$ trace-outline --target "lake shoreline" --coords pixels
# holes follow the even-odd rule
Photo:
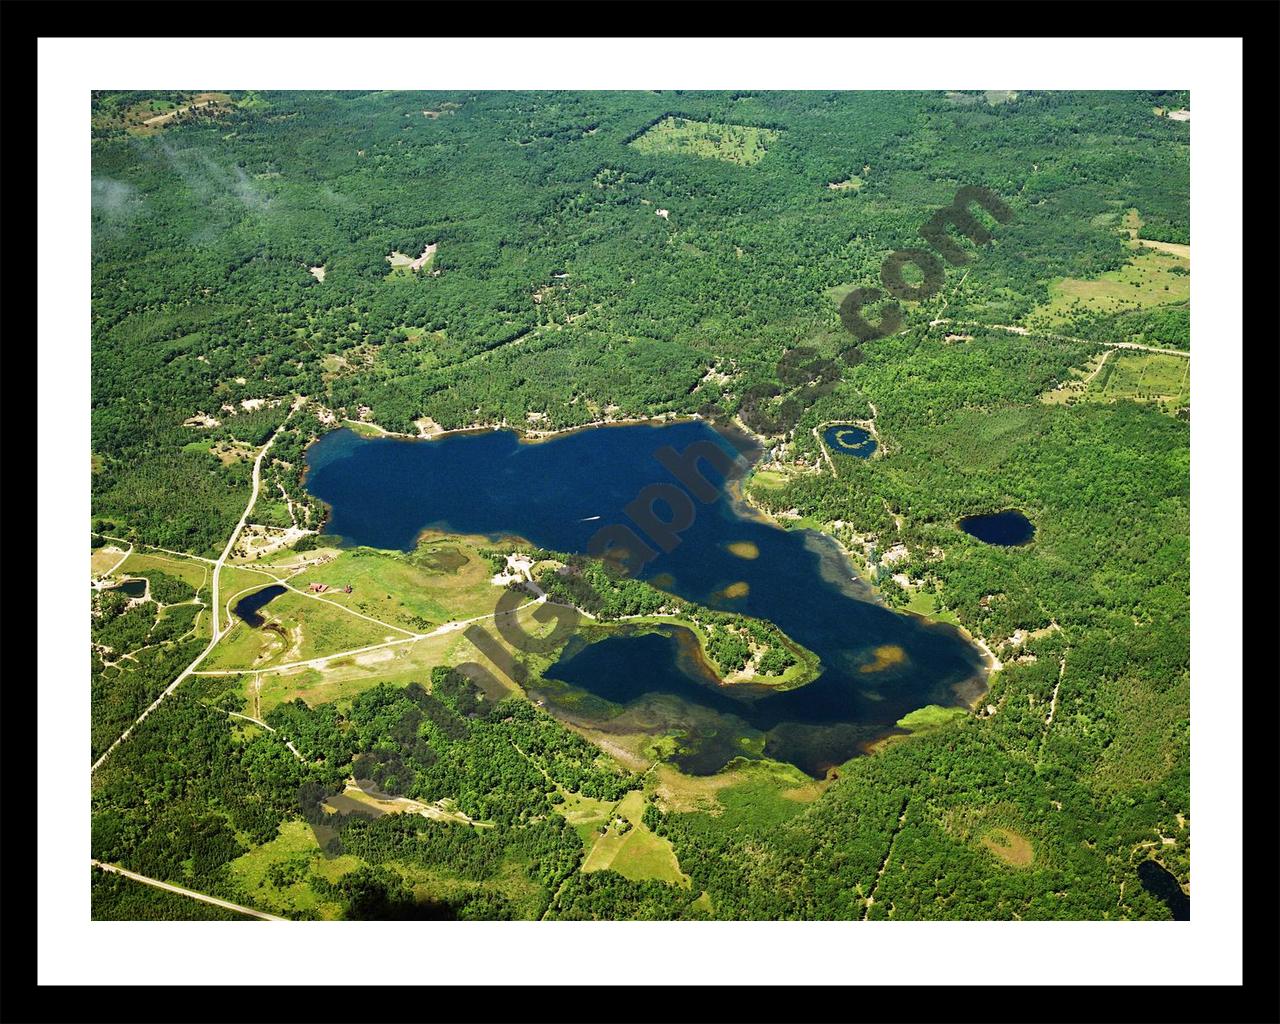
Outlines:
[[[348,544],[406,550],[442,533],[483,536],[489,545],[573,552],[589,550],[593,530],[626,523],[627,502],[647,486],[670,485],[670,474],[652,458],[657,443],[681,449],[708,440],[741,456],[722,488],[729,495],[683,523],[669,594],[685,603],[746,614],[774,624],[802,663],[774,678],[711,671],[696,606],[672,621],[616,620],[620,633],[676,630],[666,644],[638,643],[639,637],[587,653],[589,641],[553,675],[576,691],[575,702],[593,697],[635,709],[636,725],[689,733],[680,763],[698,775],[723,767],[721,758],[761,744],[808,774],[865,751],[865,742],[896,731],[894,723],[914,709],[934,704],[962,707],[987,688],[992,658],[970,635],[893,607],[860,574],[850,550],[829,532],[831,525],[810,518],[786,524],[751,500],[742,470],[759,465],[763,446],[731,424],[715,429],[699,415],[675,421],[665,417],[548,432],[530,440],[511,426],[456,432],[477,435],[446,446],[385,446],[349,430],[308,451],[310,493],[336,512],[327,525]],[[897,668],[880,683],[863,673],[881,671],[880,650],[891,650],[915,668]],[[601,426],[632,426],[635,430],[586,433]],[[751,601],[722,608],[718,600],[748,596]],[[564,447],[538,444],[553,437],[564,439]],[[765,554],[776,560],[747,568]],[[723,703],[730,694],[746,700]],[[697,682],[721,696],[713,699]]]
[[[802,527],[830,540],[839,550],[853,576],[865,587],[872,602],[892,612],[916,616],[927,622],[953,626],[982,656],[983,666],[981,672],[983,686],[977,696],[961,701],[972,710],[976,710],[989,693],[992,677],[1004,667],[986,639],[974,633],[960,622],[948,623],[911,610],[894,608],[885,601],[879,587],[860,572],[854,552],[833,532],[828,532],[831,522],[822,522],[820,528]],[[758,503],[744,486],[727,489],[731,500],[738,504],[741,510],[782,530],[791,530],[796,528],[784,525],[784,521]]]
[[[478,423],[456,428],[441,429],[415,434],[387,430],[375,422],[346,418],[341,421],[344,428],[369,439],[386,438],[413,441],[435,441],[448,436],[485,434],[496,431],[506,431],[516,434],[521,443],[531,444],[597,428],[629,426],[665,426],[679,423],[704,420],[699,414],[663,413],[658,415],[618,419],[608,417],[573,426],[544,430],[508,423]],[[360,428],[376,432],[365,435]]]
[[[723,437],[726,428],[717,426],[699,414],[662,413],[655,416],[618,419],[607,418],[576,426],[543,431],[523,428],[508,424],[478,424],[421,435],[387,431],[376,424],[361,424],[380,431],[377,436],[412,441],[432,441],[453,435],[481,435],[498,431],[514,433],[521,445],[531,445],[592,430],[613,427],[641,426],[662,427],[691,422],[705,422]],[[792,530],[778,516],[759,505],[742,484],[768,448],[768,439],[756,433],[735,417],[728,429],[738,432],[755,447],[746,451],[734,446],[749,463],[743,473],[726,481],[724,488],[730,502],[739,513],[785,531]],[[879,588],[859,571],[853,551],[828,529],[830,522],[821,522],[818,527],[802,527],[831,540],[839,550],[850,572],[866,589],[867,599],[891,612],[916,616],[929,623],[940,623],[937,619],[906,609],[896,609],[885,601]],[[952,625],[982,657],[981,692],[973,698],[963,698],[961,703],[975,710],[990,691],[991,678],[1004,667],[987,640],[958,622]],[[864,423],[878,444],[877,456],[884,451],[873,421],[848,420],[839,422]],[[509,534],[499,538],[488,538],[492,544],[515,541],[532,544],[525,538]],[[722,685],[736,685],[726,680],[722,680]],[[431,532],[431,528],[424,528],[423,534]]]

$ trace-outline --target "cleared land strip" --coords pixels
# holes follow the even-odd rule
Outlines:
[[[930,326],[954,324],[958,326],[977,327],[1017,334],[1025,336],[1029,335],[1084,344],[1099,345],[1113,348],[1138,350],[1190,358],[1191,351],[1146,345],[1133,342],[1119,342],[1081,338],[1011,325],[988,324],[974,321],[953,321],[949,319],[937,319],[930,322]]]
[[[213,100],[208,100],[202,103],[196,103],[183,107],[178,107],[168,112],[145,119],[142,123],[149,126],[161,124],[191,110],[198,110],[211,105],[216,102]]]
[[[158,551],[177,556],[184,559],[200,561],[211,565],[215,564],[215,560],[206,557],[138,542],[132,542],[105,534],[97,534],[105,539],[117,543],[124,543],[152,551]]]
[[[863,920],[868,920],[871,909],[875,902],[875,895],[890,860],[896,839],[904,824],[908,809],[910,797],[903,800],[901,812],[896,825],[890,837],[888,847],[879,868],[871,891],[866,898]]]
[[[147,877],[117,866],[91,859],[91,865],[103,871],[118,874],[151,886],[261,920],[286,922],[287,919],[178,886]]]
[[[1060,689],[1064,677],[1068,651],[1064,652],[1060,662],[1060,671],[1052,692],[1050,708],[1046,717],[1044,731],[1041,737],[1040,746],[1036,766],[1038,771],[1043,761],[1045,747],[1055,714]]]

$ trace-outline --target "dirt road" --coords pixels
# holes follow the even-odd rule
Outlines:
[[[286,919],[178,886],[147,877],[113,865],[91,860],[91,865],[103,871],[118,874],[157,888],[262,920],[271,921],[286,921]]]

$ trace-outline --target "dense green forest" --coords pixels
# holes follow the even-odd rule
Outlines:
[[[417,684],[369,689],[347,705],[294,703],[276,708],[267,718],[275,733],[238,728],[229,716],[184,693],[165,702],[94,776],[92,847],[95,859],[127,865],[145,875],[237,901],[253,900],[255,893],[243,891],[229,865],[256,847],[273,840],[282,823],[298,817],[333,830],[325,841],[328,854],[358,855],[369,870],[332,885],[321,875],[306,879],[326,898],[339,900],[350,918],[372,917],[374,904],[386,915],[415,917],[424,912],[400,892],[404,876],[386,865],[429,868],[452,879],[480,883],[504,877],[515,866],[527,879],[536,916],[546,912],[559,885],[579,866],[583,850],[578,836],[553,809],[566,793],[615,802],[641,781],[543,711],[516,697],[492,705],[457,671],[437,667],[428,690]],[[446,797],[464,815],[486,825],[423,824],[413,815],[327,815],[320,804],[340,792],[347,778],[374,783],[380,792],[433,802]],[[432,907],[432,916],[483,917],[529,916],[530,906],[515,907],[493,887],[477,886],[455,905]],[[117,909],[127,895],[114,883],[103,903]],[[281,738],[289,738],[302,754],[294,756]]]
[[[502,423],[547,431],[612,418],[739,408],[745,395],[776,392],[778,360],[801,345],[829,359],[849,349],[838,303],[850,288],[876,286],[887,254],[923,245],[918,229],[965,184],[991,188],[1014,212],[927,301],[903,303],[904,333],[865,342],[831,387],[805,394],[795,428],[776,442],[780,479],[747,483],[751,501],[786,521],[908,550],[892,570],[920,583],[1004,662],[977,709],[846,763],[816,799],[793,799],[756,779],[722,788],[708,807],[649,800],[645,825],[670,843],[691,887],[578,870],[583,846],[555,808],[568,794],[615,801],[642,783],[541,710],[515,698],[492,707],[448,671],[407,690],[378,687],[346,701],[278,706],[267,722],[299,747],[229,717],[198,687],[171,696],[95,774],[94,857],[231,899],[252,902],[228,866],[301,819],[333,832],[332,856],[359,857],[362,867],[335,880],[303,872],[311,895],[350,916],[730,918],[1165,918],[1169,911],[1137,883],[1136,863],[1151,854],[1189,884],[1189,420],[1135,400],[1057,405],[1042,399],[1118,341],[1191,351],[1188,303],[1157,298],[1141,308],[1073,308],[1051,335],[1019,328],[1064,278],[1089,281],[1127,266],[1135,251],[1118,218],[1139,210],[1144,240],[1189,244],[1189,125],[1152,112],[1189,100],[1169,93],[873,93],[238,93],[209,112],[145,134],[125,128],[120,109],[170,94],[97,94],[93,152],[93,529],[113,536],[215,557],[244,509],[254,454],[281,424],[264,467],[264,523],[317,529],[324,512],[304,491],[304,450],[312,438],[350,418],[398,432]],[[94,756],[194,658],[181,616],[95,594],[93,701]],[[543,574],[542,586],[606,619],[672,608],[661,592],[582,563],[578,575]],[[427,804],[447,797],[461,814],[493,828],[317,811],[349,776]],[[780,672],[790,654],[768,625],[706,615],[710,651],[723,670],[742,666],[750,635]],[[959,516],[1016,506],[1036,524],[1035,543],[1014,549],[985,545],[955,529]],[[827,472],[814,427],[854,419],[874,421],[880,450],[874,459],[837,458]],[[100,916],[149,915],[157,897],[94,876]],[[424,905],[412,888],[430,874],[454,895]],[[180,602],[180,581],[149,573],[155,600]],[[391,252],[415,255],[437,246],[421,269],[390,268]]]
[[[225,465],[192,445],[218,436],[182,423],[200,412],[221,421],[221,433],[254,445],[283,413],[282,405],[249,416],[239,403],[305,396],[355,417],[362,406],[385,429],[412,432],[420,416],[446,427],[547,415],[544,428],[589,422],[615,406],[618,415],[690,410],[769,382],[779,356],[800,340],[833,345],[840,323],[828,289],[875,282],[884,256],[916,242],[919,226],[964,184],[985,184],[1016,211],[979,259],[949,273],[944,295],[908,312],[919,323],[946,301],[946,314],[1013,322],[1047,297],[1047,281],[1115,269],[1128,258],[1121,236],[1098,218],[1134,206],[1148,224],[1169,223],[1178,241],[1187,233],[1188,125],[1152,115],[1153,95],[1041,93],[993,106],[920,93],[599,93],[426,95],[312,92],[261,96],[211,117],[141,138],[103,130],[93,145],[93,446],[102,463],[94,478],[94,514],[152,543],[210,554],[235,520],[249,467],[243,460]],[[763,159],[748,168],[727,160],[647,151],[628,142],[671,112],[711,122],[767,127],[778,132]],[[439,246],[427,270],[388,277],[392,250],[416,254],[430,243]],[[728,383],[702,382],[712,366],[734,376]],[[857,173],[858,190],[827,188]]]

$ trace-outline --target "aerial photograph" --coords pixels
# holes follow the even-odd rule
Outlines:
[[[88,716],[91,811],[89,864],[75,867],[94,921],[1160,921],[1190,921],[1191,91],[1019,90],[286,91],[217,89],[94,91],[87,101],[91,203],[91,446],[62,453],[91,492],[88,673],[59,697]]]

